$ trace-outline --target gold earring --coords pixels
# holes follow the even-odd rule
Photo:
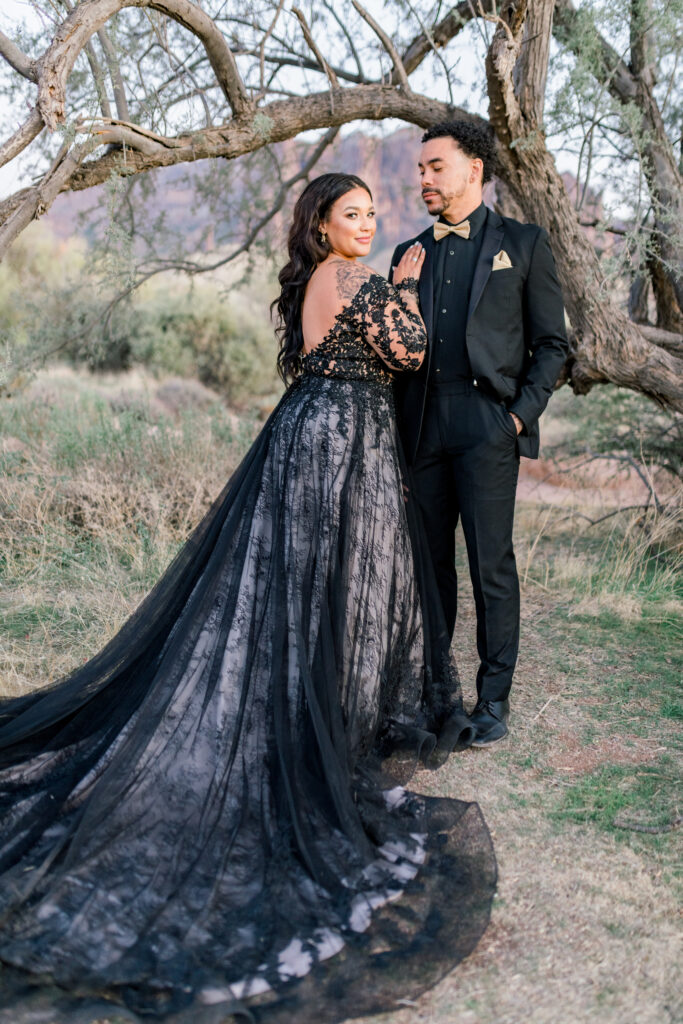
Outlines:
[[[322,244],[326,244],[326,233],[325,231],[321,229],[320,232],[320,237]]]

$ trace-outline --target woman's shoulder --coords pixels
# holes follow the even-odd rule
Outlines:
[[[371,281],[379,285],[387,283],[386,279],[371,267],[354,260],[339,259],[328,259],[316,269],[315,276],[320,284],[326,287],[334,286],[337,298],[344,303],[349,302],[367,282]]]

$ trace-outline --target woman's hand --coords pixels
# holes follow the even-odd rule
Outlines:
[[[419,242],[415,242],[407,249],[398,264],[393,269],[392,284],[396,286],[406,279],[410,279],[419,280],[425,257],[425,250]]]

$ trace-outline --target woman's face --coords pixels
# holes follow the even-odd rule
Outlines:
[[[366,256],[369,252],[376,229],[375,211],[371,197],[363,187],[355,187],[335,201],[320,225],[321,230],[325,231],[332,254],[348,259]]]

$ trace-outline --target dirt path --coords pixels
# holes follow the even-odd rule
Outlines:
[[[438,773],[419,772],[411,788],[479,802],[492,831],[499,865],[499,887],[490,927],[476,951],[413,1007],[356,1022],[362,1024],[604,1024],[673,1024],[682,1020],[679,908],[666,871],[681,842],[681,832],[650,838],[555,818],[564,792],[602,765],[647,765],[672,747],[676,731],[665,725],[657,736],[633,735],[633,723],[618,710],[590,737],[588,710],[600,696],[602,660],[568,645],[564,672],[561,667],[563,608],[542,589],[527,586],[523,595],[523,640],[514,693],[511,735],[494,748],[454,755]],[[474,627],[472,603],[463,584],[458,657],[466,698],[471,702],[476,661],[471,642]],[[547,630],[549,622],[555,633],[554,657],[549,655]],[[628,650],[623,655],[623,669],[630,672]]]

